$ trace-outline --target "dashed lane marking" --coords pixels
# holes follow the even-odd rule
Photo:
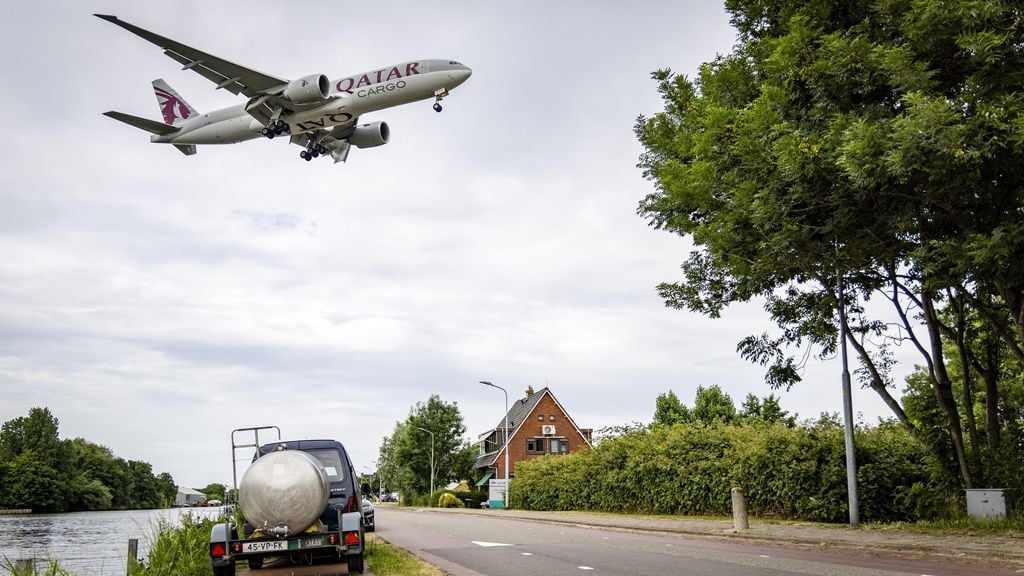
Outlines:
[[[509,546],[513,546],[513,544],[501,543],[490,542],[480,541],[471,541],[472,543],[482,547],[496,547]]]

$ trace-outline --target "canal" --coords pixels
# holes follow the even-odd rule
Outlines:
[[[178,526],[183,515],[191,513],[194,517],[211,518],[221,513],[221,508],[186,508],[174,509],[129,511],[85,512],[58,514],[0,515],[0,566],[5,565],[4,558],[10,561],[32,558],[41,567],[51,559],[59,560],[61,566],[76,576],[123,576],[125,573],[129,538],[139,539],[139,557],[144,558],[160,521]]]

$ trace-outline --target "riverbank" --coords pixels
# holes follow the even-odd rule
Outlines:
[[[32,509],[0,509],[0,515],[21,515],[32,514]]]

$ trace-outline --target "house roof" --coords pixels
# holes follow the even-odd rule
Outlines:
[[[511,432],[506,435],[506,442],[514,437],[522,425],[529,417],[545,394],[549,395],[558,407],[565,415],[576,430],[588,445],[590,444],[572,418],[546,386],[530,395],[516,400],[509,410],[507,415]],[[474,464],[475,468],[489,467],[493,466],[499,455],[504,451],[504,444],[495,451],[479,456]],[[502,418],[498,425],[486,434],[505,429],[505,417]]]
[[[205,494],[196,490],[190,488],[184,487],[177,487],[178,494],[183,495],[189,495],[193,496],[197,495],[205,497]]]
[[[493,465],[500,451],[495,451],[478,456],[474,464],[474,468],[488,467]]]

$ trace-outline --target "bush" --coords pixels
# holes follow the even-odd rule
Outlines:
[[[442,508],[464,508],[465,504],[452,492],[446,492],[441,494],[438,501],[438,506]]]
[[[731,425],[722,423],[669,425],[634,431],[601,442],[595,449],[562,456],[547,456],[519,463],[511,495],[513,508],[543,510],[582,510],[650,514],[729,515],[731,508],[731,487],[742,487],[749,512],[754,516],[834,522],[844,521],[848,516],[844,438],[841,424],[825,417],[817,422],[793,428],[780,424]],[[935,518],[941,499],[929,484],[925,448],[896,424],[884,423],[878,426],[858,429],[856,441],[862,519],[876,521],[910,520]]]

